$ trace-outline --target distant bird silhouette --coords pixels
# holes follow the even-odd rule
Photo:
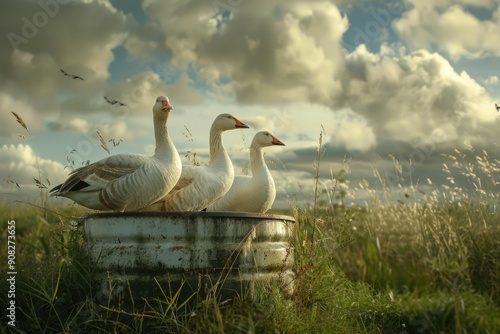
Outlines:
[[[125,104],[119,101],[114,99],[112,100],[108,99],[105,95],[104,98],[109,104],[114,105],[118,103],[121,106],[126,106]]]
[[[85,80],[83,78],[77,75],[70,74],[66,72],[62,69],[60,69],[61,73],[65,76],[69,76],[70,77],[73,79]]]
[[[495,105],[497,112],[500,111],[500,106],[499,105],[495,103]]]

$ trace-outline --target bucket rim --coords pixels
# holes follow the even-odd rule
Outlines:
[[[134,217],[138,218],[143,217],[157,217],[161,218],[168,217],[185,217],[189,218],[198,217],[236,218],[245,218],[264,219],[288,221],[295,224],[295,220],[292,216],[285,215],[261,213],[239,212],[217,212],[195,211],[181,211],[177,212],[113,212],[91,213],[84,214],[79,218],[84,219],[112,218],[127,217]]]

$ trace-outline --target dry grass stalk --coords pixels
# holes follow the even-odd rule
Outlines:
[[[26,124],[20,116],[16,113],[12,111],[11,112],[15,117],[17,122],[28,132],[29,132],[29,130]]]
[[[99,137],[101,146],[108,154],[110,154],[110,150],[109,149],[107,146],[106,142],[103,137],[101,133],[98,130],[97,133]]]
[[[36,186],[40,189],[47,189],[47,186],[41,182],[41,180],[34,178],[34,180],[36,184]]]
[[[18,182],[13,181],[10,177],[9,175],[8,177],[3,179],[3,181],[7,183],[14,184],[19,188],[21,188]]]

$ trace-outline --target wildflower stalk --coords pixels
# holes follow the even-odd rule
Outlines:
[[[314,170],[315,174],[314,176],[315,182],[314,192],[313,207],[313,229],[311,237],[314,241],[314,234],[316,229],[317,211],[319,195],[318,196],[318,191],[320,179],[320,163],[326,149],[323,145],[323,136],[326,134],[323,125],[321,125],[321,129],[319,137],[318,144],[316,151],[316,157],[313,163]]]

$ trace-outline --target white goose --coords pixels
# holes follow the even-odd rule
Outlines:
[[[156,99],[153,109],[153,116],[156,147],[154,156],[146,156],[138,154],[117,154],[80,168],[73,171],[66,181],[50,190],[52,196],[61,196],[66,197],[88,208],[99,210],[109,210],[122,212],[137,210],[157,201],[162,198],[172,189],[179,179],[182,167],[179,155],[167,132],[167,123],[172,107],[167,97],[161,96]]]
[[[207,211],[231,211],[254,212],[263,213],[270,209],[275,199],[276,193],[274,181],[272,176],[265,162],[261,148],[276,145],[286,145],[267,131],[261,131],[256,134],[253,139],[250,148],[250,157],[252,176],[247,176],[241,175],[235,176],[233,184],[228,192],[207,208]]]
[[[222,132],[239,128],[248,128],[248,126],[230,114],[225,113],[216,117],[211,127],[209,143],[210,149],[210,159],[208,165],[204,166],[183,165],[182,173],[179,181],[172,191],[161,201],[145,209],[151,211],[157,210],[166,211],[198,211],[205,208],[229,190],[232,184],[234,177],[234,169],[228,154],[225,149],[222,142]]]

